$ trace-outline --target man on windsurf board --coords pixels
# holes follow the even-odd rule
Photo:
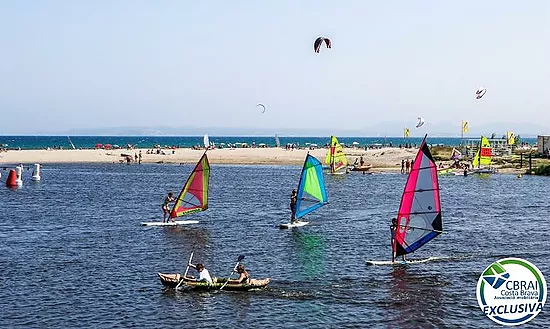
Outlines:
[[[296,216],[296,212],[297,194],[297,190],[293,188],[290,199],[291,218],[291,223],[295,223],[297,221]]]
[[[170,218],[170,211],[169,204],[174,202],[177,200],[173,197],[173,193],[171,192],[169,192],[167,197],[165,198],[162,206],[163,214],[163,223],[168,222],[168,221]],[[173,218],[172,221],[174,221]]]

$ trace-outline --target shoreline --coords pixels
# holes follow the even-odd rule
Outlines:
[[[142,158],[142,163],[179,164],[196,163],[205,151],[188,148],[168,149],[162,149],[161,153],[147,154],[148,149],[143,148],[130,150],[124,149],[107,150],[101,149],[80,149],[20,150],[10,150],[6,152],[0,152],[0,165],[34,164],[75,163],[127,163],[126,156],[132,156],[130,164],[137,164],[135,157],[141,150]],[[324,163],[328,149],[324,148],[287,150],[282,148],[233,148],[207,150],[210,164],[261,165],[302,165],[308,152]],[[413,160],[418,150],[414,148],[385,147],[376,149],[345,148],[344,151],[351,166],[357,158],[363,156],[364,162],[373,166],[369,172],[400,172],[402,159]],[[519,169],[515,168],[498,168],[499,173],[517,174],[526,172],[526,168]],[[445,163],[450,161],[441,161]]]

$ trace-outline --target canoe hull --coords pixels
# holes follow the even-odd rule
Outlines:
[[[158,273],[161,282],[165,287],[172,288],[176,288],[182,279],[183,281],[178,287],[186,290],[207,291],[218,290],[223,286],[227,279],[225,278],[220,278],[214,279],[215,283],[211,284],[204,282],[199,282],[192,280],[182,278],[180,274],[172,274]],[[231,284],[233,283],[226,284],[223,290],[230,291],[245,291],[263,289],[271,282],[270,277],[265,279],[251,279],[250,283],[236,284]]]

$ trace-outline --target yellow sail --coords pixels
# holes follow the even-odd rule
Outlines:
[[[482,136],[481,139],[480,147],[476,154],[476,155],[473,161],[473,166],[476,167],[482,166],[487,166],[491,165],[492,151],[492,149],[488,140],[485,136]]]
[[[339,170],[347,167],[348,163],[347,159],[344,153],[343,147],[339,144],[337,139],[335,136],[331,136],[331,140],[330,147],[325,160],[326,164],[330,165],[331,172],[335,172]]]

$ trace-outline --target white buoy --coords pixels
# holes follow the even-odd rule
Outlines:
[[[34,181],[40,181],[41,178],[40,173],[40,164],[34,164],[34,170],[32,174],[31,180]]]
[[[15,182],[18,187],[23,185],[22,178],[22,166],[17,166],[16,169],[16,180]]]

